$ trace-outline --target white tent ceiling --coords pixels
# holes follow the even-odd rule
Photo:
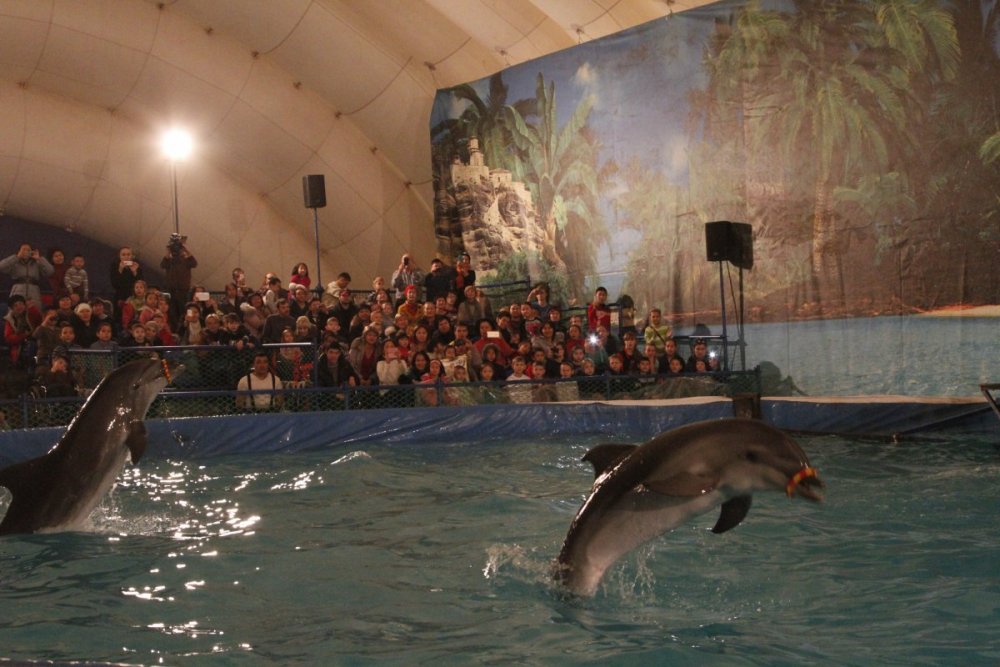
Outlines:
[[[231,266],[242,265],[253,279],[267,270],[285,275],[296,261],[315,262],[312,213],[302,205],[302,175],[325,174],[328,206],[320,212],[324,281],[347,269],[361,286],[377,273],[390,273],[405,250],[429,260],[434,251],[428,119],[436,89],[487,76],[503,68],[700,4],[705,0],[141,0],[0,0],[0,212],[69,229],[113,245],[130,244],[147,256],[158,258],[173,227],[170,168],[157,143],[168,126],[185,126],[197,137],[196,155],[177,168],[181,228],[201,262],[196,279],[217,288],[227,280]],[[0,216],[4,235],[17,233]]]

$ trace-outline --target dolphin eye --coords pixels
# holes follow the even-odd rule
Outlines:
[[[753,451],[748,451],[745,453],[745,457],[748,462],[755,463],[758,461],[758,455]]]
[[[141,384],[139,381],[135,381],[132,386],[133,390],[137,390],[140,388]]]

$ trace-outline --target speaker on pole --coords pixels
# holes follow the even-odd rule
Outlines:
[[[325,179],[324,175],[321,174],[317,175],[307,175],[303,177],[303,190],[304,204],[306,208],[321,208],[326,206]]]
[[[724,221],[706,222],[705,231],[707,257],[708,261],[728,261],[741,269],[753,269],[753,251],[752,226],[747,223]]]

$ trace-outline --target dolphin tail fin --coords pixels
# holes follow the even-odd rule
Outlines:
[[[712,529],[713,533],[720,534],[729,530],[740,524],[746,516],[751,506],[752,500],[752,495],[733,497],[721,505],[721,512],[718,521]]]
[[[125,444],[129,450],[130,454],[130,461],[134,464],[138,463],[145,451],[147,446],[147,431],[143,421],[139,420],[135,420],[131,422],[128,436],[126,437]]]
[[[590,462],[594,468],[595,478],[608,471],[633,451],[637,445],[621,444],[601,444],[590,449],[581,460]]]

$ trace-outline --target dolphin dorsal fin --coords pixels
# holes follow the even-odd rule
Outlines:
[[[602,444],[591,448],[581,460],[590,462],[594,468],[595,478],[611,469],[636,449],[637,445],[621,444]]]
[[[721,510],[719,518],[712,530],[713,533],[719,534],[727,531],[735,527],[741,523],[746,516],[751,506],[753,496],[747,495],[732,498],[721,505]]]
[[[132,464],[136,464],[145,452],[147,444],[147,432],[144,422],[140,420],[133,420],[129,426],[129,432],[124,442],[130,453],[130,460]]]

